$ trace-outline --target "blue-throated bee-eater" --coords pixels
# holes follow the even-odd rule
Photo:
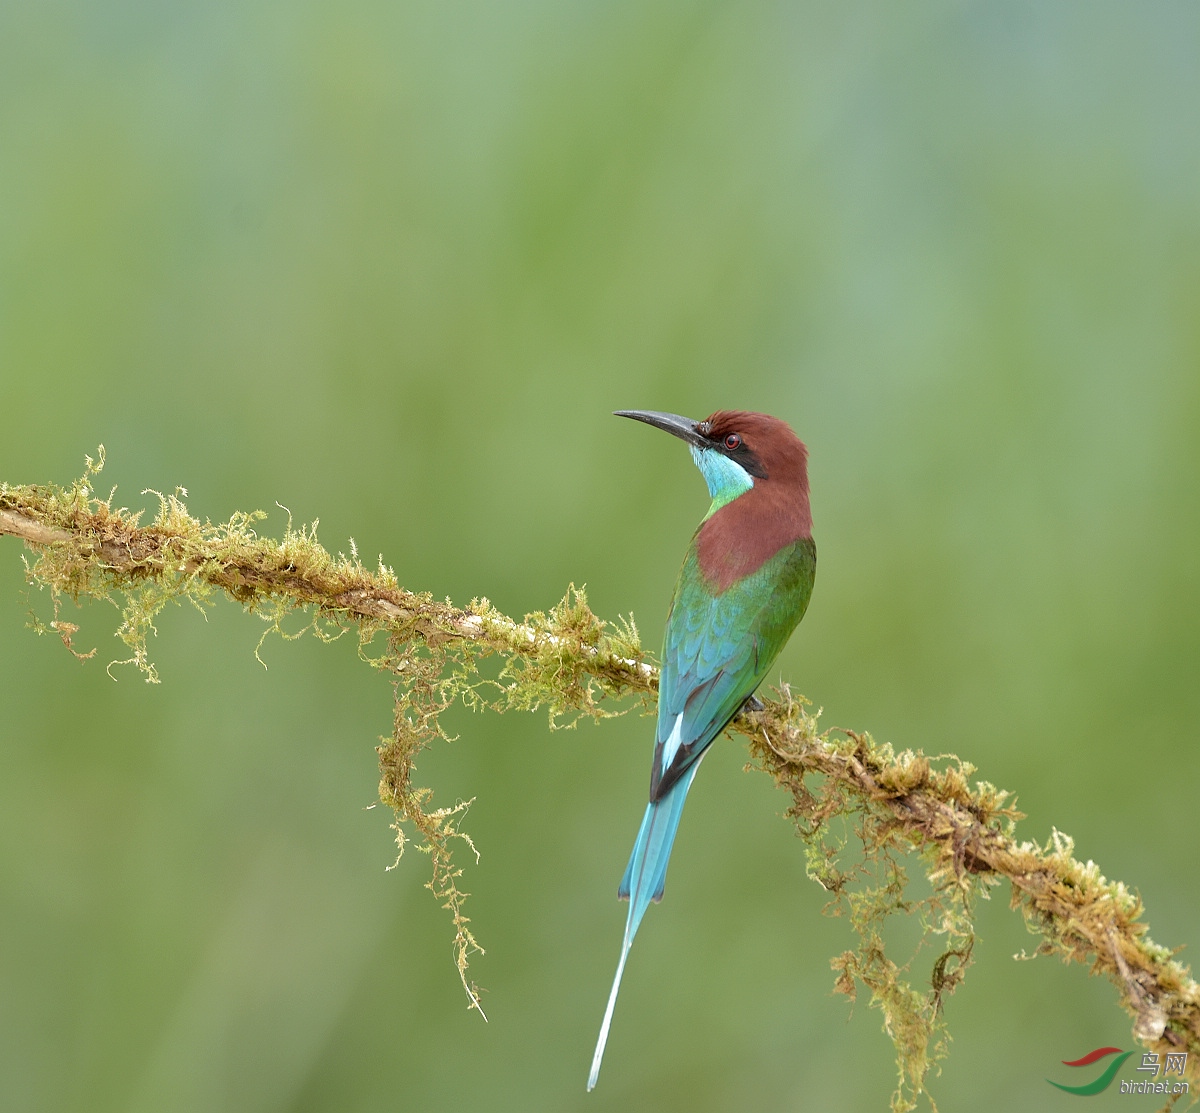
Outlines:
[[[685,555],[668,614],[660,674],[657,725],[648,804],[617,896],[630,902],[621,953],[592,1062],[587,1090],[596,1084],[618,992],[630,948],[649,903],[662,899],[668,862],[687,792],[708,746],[754,693],[806,610],[814,582],[816,553],[812,535],[806,448],[784,421],[761,413],[719,410],[703,422],[656,411],[617,411],[617,415],[645,422],[685,440],[713,500]]]

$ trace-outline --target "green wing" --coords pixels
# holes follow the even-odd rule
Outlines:
[[[753,573],[718,595],[708,588],[699,569],[695,543],[690,548],[680,573],[667,622],[660,685],[657,731],[650,799],[658,800],[701,755],[761,682],[806,610],[814,581],[816,554],[812,539],[803,539],[781,549]]]

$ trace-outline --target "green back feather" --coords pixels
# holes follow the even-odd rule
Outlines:
[[[688,551],[678,579],[667,622],[660,680],[657,740],[660,748],[670,738],[680,712],[684,715],[679,749],[660,770],[653,799],[661,795],[699,756],[763,679],[807,608],[814,582],[816,554],[813,540],[805,538],[784,547],[751,574],[718,595],[708,586],[700,570],[695,540]]]

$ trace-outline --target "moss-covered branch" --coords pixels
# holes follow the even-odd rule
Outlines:
[[[145,645],[156,614],[170,601],[206,605],[223,592],[267,621],[267,635],[291,612],[304,611],[311,631],[326,640],[354,631],[364,660],[394,678],[393,733],[379,744],[380,798],[394,810],[397,845],[403,853],[408,824],[433,862],[429,887],[453,916],[455,960],[472,1008],[480,1003],[467,973],[470,956],[477,951],[452,850],[456,839],[475,849],[459,824],[467,805],[434,809],[430,790],[413,784],[414,759],[427,742],[442,735],[439,715],[455,701],[497,710],[549,708],[552,724],[620,713],[632,699],[652,709],[657,670],[645,661],[632,620],[610,626],[593,615],[582,592],[571,589],[556,607],[516,623],[480,598],[461,608],[403,588],[384,564],[368,570],[355,554],[332,556],[316,542],[316,527],[288,528],[281,540],[259,538],[252,527],[265,515],[238,513],[225,523],[199,522],[186,511],[183,491],[158,497],[159,511],[150,522],[91,491],[104,454],[72,487],[0,485],[0,532],[24,539],[36,554],[26,576],[50,594],[54,618],[32,622],[40,632],[55,632],[72,652],[77,626],[59,619],[61,599],[121,598],[120,637],[148,681],[158,680]],[[853,997],[866,986],[896,1047],[899,1075],[893,1109],[913,1109],[932,1065],[946,1052],[941,1004],[964,977],[973,952],[973,903],[1007,878],[1012,902],[1039,941],[1036,952],[1082,963],[1111,978],[1144,1046],[1162,1053],[1186,1051],[1192,1083],[1200,1079],[1200,988],[1169,950],[1150,941],[1140,899],[1128,888],[1075,859],[1071,840],[1055,831],[1045,846],[1016,836],[1019,815],[1006,792],[971,778],[975,769],[955,756],[929,759],[918,752],[895,753],[866,734],[820,729],[805,700],[784,688],[775,700],[740,715],[729,728],[748,737],[752,760],[792,797],[789,814],[808,844],[809,874],[832,894],[829,911],[848,916],[859,945],[832,960],[837,990]],[[915,978],[916,953],[898,963],[885,948],[883,924],[895,912],[918,916],[932,956],[927,977]],[[920,863],[928,895],[913,897],[907,879],[914,860]],[[493,655],[504,662],[496,679],[481,678],[476,663]]]

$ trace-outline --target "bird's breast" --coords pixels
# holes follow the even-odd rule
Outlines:
[[[720,508],[700,526],[696,540],[698,566],[707,584],[718,595],[757,570],[784,547],[811,535],[811,520],[806,490],[801,497],[789,499],[764,487],[756,489]]]

